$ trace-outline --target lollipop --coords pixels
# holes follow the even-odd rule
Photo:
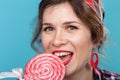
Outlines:
[[[51,54],[43,53],[45,54],[40,54],[34,57],[28,62],[24,71],[24,80],[63,80],[65,73],[65,67],[61,59],[56,56],[55,56]]]

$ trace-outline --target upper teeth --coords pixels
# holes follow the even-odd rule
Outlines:
[[[66,52],[57,52],[53,55],[59,56],[57,57],[64,56],[71,54],[72,53]]]

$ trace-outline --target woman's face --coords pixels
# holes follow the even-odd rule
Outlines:
[[[84,69],[87,63],[89,63],[90,54],[92,49],[94,46],[91,40],[91,35],[90,31],[81,20],[77,17],[72,8],[69,4],[70,3],[61,3],[63,4],[56,5],[46,8],[43,15],[43,19],[41,35],[42,44],[45,52],[48,53],[50,53],[57,56],[61,58],[64,63],[64,64],[66,68],[66,76],[70,76],[69,75],[78,73]]]

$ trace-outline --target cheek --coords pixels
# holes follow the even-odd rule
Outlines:
[[[92,43],[91,38],[89,35],[79,35],[77,36],[78,35],[74,36],[75,37],[71,38],[73,43],[77,49],[78,50],[86,52],[87,50],[87,52],[91,51],[92,47]]]
[[[73,41],[74,39],[74,46],[76,49],[76,54],[75,55],[77,64],[79,64],[81,61],[81,64],[84,64],[82,65],[86,64],[86,63],[88,60],[93,46],[91,40],[92,39],[88,36],[84,37],[86,36],[77,36],[76,40],[74,37]]]
[[[46,52],[49,46],[50,40],[50,38],[43,34],[41,36],[41,40],[44,51],[45,50]]]

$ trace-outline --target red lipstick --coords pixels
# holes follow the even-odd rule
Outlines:
[[[53,53],[54,55],[59,54],[58,56],[63,62],[65,66],[66,64],[67,66],[68,62],[69,64],[72,59],[73,53],[71,51],[63,50],[54,50]]]

